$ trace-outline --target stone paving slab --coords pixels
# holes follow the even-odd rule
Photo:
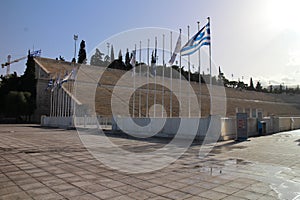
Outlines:
[[[76,130],[70,130],[42,128],[37,125],[0,125],[0,199],[90,199],[180,199],[232,199],[300,199],[300,131],[285,132],[267,136],[252,138],[248,141],[242,142],[227,141],[218,143],[205,159],[198,158],[200,144],[193,144],[183,156],[173,163],[162,169],[148,173],[132,174],[117,171],[106,166],[92,156],[82,144]],[[148,151],[162,147],[168,141],[150,140],[136,140],[119,137],[110,137],[111,141],[124,149],[138,153],[143,152],[143,148]]]

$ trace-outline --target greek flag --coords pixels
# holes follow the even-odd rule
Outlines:
[[[60,76],[59,74],[53,84],[53,86],[51,90],[52,93],[56,87],[60,88],[60,83],[61,81]]]
[[[30,56],[33,57],[40,57],[41,55],[41,50],[36,50],[32,52],[30,52]]]
[[[206,45],[210,45],[210,26],[209,22],[198,32],[182,47],[181,51],[181,55],[183,56],[190,55],[197,51],[200,47]]]
[[[52,78],[51,78],[48,83],[47,88],[45,90],[51,89],[52,88],[54,83],[52,82],[54,82]]]
[[[61,85],[66,82],[70,79],[74,71],[72,70],[68,75],[68,72],[66,72],[66,74],[60,83],[60,85]]]

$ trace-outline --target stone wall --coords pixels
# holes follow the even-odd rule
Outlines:
[[[46,89],[48,85],[49,79],[49,75],[36,64],[35,70],[36,72],[37,83],[36,104],[36,109],[34,113],[34,122],[40,123],[40,120],[42,115],[46,115],[49,116],[50,112],[50,99],[51,93],[50,91],[46,91]]]

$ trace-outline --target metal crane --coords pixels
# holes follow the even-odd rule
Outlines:
[[[27,56],[24,56],[20,58],[16,59],[12,61],[11,60],[11,55],[8,55],[7,60],[7,62],[6,62],[2,64],[1,63],[2,68],[6,67],[6,76],[10,74],[10,64],[15,63],[27,58]],[[39,57],[41,53],[41,50],[37,50],[32,52],[31,51],[30,56],[36,57]]]

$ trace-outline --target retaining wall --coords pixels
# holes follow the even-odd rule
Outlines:
[[[219,140],[226,140],[235,139],[237,133],[236,118],[222,118],[218,116],[211,116],[199,119],[197,118],[142,118],[116,117],[112,119],[97,117],[99,118],[91,117],[76,117],[75,120],[71,117],[50,117],[42,116],[41,121],[42,126],[65,128],[74,128],[75,126],[89,128],[96,128],[96,118],[101,128],[110,129],[115,132],[121,131],[124,132],[129,133],[134,136],[147,137],[152,136],[151,133],[158,133],[154,135],[158,137],[173,138],[177,132],[176,138],[188,138],[193,137],[197,140],[202,140],[207,134],[220,135]],[[250,118],[247,120],[248,128],[248,137],[264,135],[296,129],[300,129],[300,117],[269,117],[261,119],[265,123],[265,128],[263,132],[259,132],[258,127],[258,120],[255,118]],[[152,126],[149,125],[150,119]]]

